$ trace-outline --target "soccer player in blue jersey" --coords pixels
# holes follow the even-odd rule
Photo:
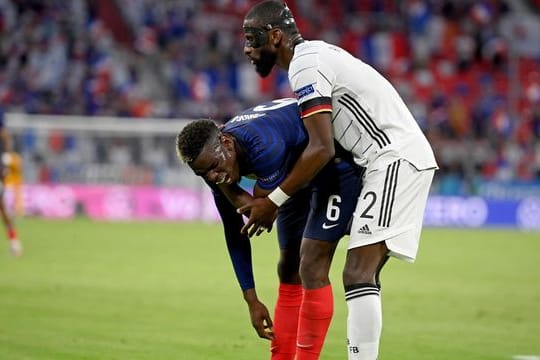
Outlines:
[[[280,99],[251,108],[234,117],[221,128],[209,120],[194,121],[186,126],[177,137],[178,156],[212,187],[216,204],[222,219],[228,248],[235,272],[249,308],[252,323],[260,337],[272,340],[271,349],[273,360],[302,359],[302,353],[320,353],[322,347],[313,347],[311,343],[297,344],[297,332],[317,333],[316,329],[330,320],[333,314],[332,297],[325,302],[315,302],[303,292],[299,272],[304,256],[317,257],[318,266],[308,270],[324,284],[329,283],[328,274],[333,254],[339,239],[347,233],[348,225],[360,188],[362,169],[345,159],[335,157],[309,185],[300,190],[279,208],[277,219],[277,230],[280,254],[277,270],[280,283],[273,324],[266,307],[258,299],[253,278],[249,237],[239,233],[244,223],[241,215],[235,210],[251,199],[251,195],[237,185],[243,175],[257,179],[253,191],[253,196],[264,196],[272,191],[285,177],[307,144],[308,137],[300,117],[299,109],[295,99]],[[307,238],[327,243],[330,251],[317,254],[304,252],[303,241]]]

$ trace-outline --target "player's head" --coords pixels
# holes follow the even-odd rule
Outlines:
[[[189,165],[196,175],[201,176],[210,182],[218,184],[230,184],[240,181],[240,174],[234,138],[231,135],[222,133],[213,121],[204,119],[194,121],[185,126],[178,135],[176,141],[176,148],[178,156],[181,160]]]
[[[290,10],[286,4],[280,1],[272,0],[267,0],[257,4],[250,9],[244,19],[243,28],[245,39],[244,52],[256,67],[256,71],[263,77],[266,77],[271,71],[278,59],[278,51],[285,46],[293,46],[302,39],[300,35],[293,16]]]

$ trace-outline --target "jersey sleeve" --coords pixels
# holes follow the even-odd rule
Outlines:
[[[221,191],[214,184],[206,183],[212,188],[215,204],[222,220],[226,244],[236,277],[241,288],[244,291],[255,287],[255,283],[253,274],[251,248],[249,237],[240,233],[240,231],[244,224],[242,217],[236,210]]]
[[[332,92],[335,79],[335,73],[329,65],[323,62],[318,52],[307,52],[309,53],[300,55],[297,59],[293,59],[289,71],[289,78],[291,86],[297,98],[301,111],[301,117],[304,118],[319,112],[332,112]]]

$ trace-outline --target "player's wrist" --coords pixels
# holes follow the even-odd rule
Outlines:
[[[247,289],[243,291],[243,295],[244,299],[248,305],[259,302],[257,294],[255,288],[250,288],[252,289]]]
[[[287,194],[278,186],[272,192],[267,195],[268,199],[278,207],[279,207],[284,203],[291,197]]]

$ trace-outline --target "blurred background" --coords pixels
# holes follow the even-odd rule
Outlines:
[[[125,220],[150,219],[184,221],[217,219],[211,197],[202,183],[176,158],[174,137],[188,121],[202,117],[225,121],[242,109],[273,98],[292,97],[286,73],[276,68],[267,79],[260,79],[243,54],[242,20],[245,13],[256,1],[240,0],[0,0],[0,106],[20,159],[22,176],[11,178],[7,199],[10,208],[20,216],[71,218],[80,215],[98,219]],[[435,0],[336,0],[287,1],[305,39],[322,39],[342,47],[379,70],[396,86],[431,142],[440,165],[426,212],[425,225],[451,227],[504,227],[540,230],[540,0],[439,1]]]

